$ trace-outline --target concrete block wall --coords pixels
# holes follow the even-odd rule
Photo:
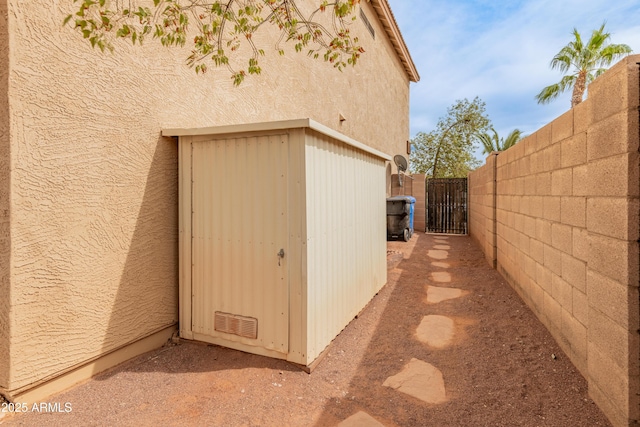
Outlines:
[[[488,262],[493,268],[496,268],[496,259],[497,255],[495,226],[496,190],[496,170],[495,165],[498,153],[494,152],[486,158],[486,166],[469,175],[468,180],[469,207],[468,209],[469,233],[474,240],[481,246]]]
[[[640,318],[640,296],[638,292],[640,256],[638,246],[640,215],[639,99],[640,55],[634,55],[618,63],[590,85],[588,99],[508,150],[489,157],[485,166],[470,174],[470,233],[483,249],[490,263],[496,267],[537,315],[588,381],[590,395],[615,425],[628,425],[640,420]],[[496,178],[493,193],[490,180],[494,173]]]
[[[396,173],[391,176],[391,196],[404,195],[415,197],[416,201],[414,217],[414,231],[426,232],[426,178],[424,174],[415,174],[402,177],[402,186],[400,186],[398,176]]]

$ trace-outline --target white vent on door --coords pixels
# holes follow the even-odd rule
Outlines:
[[[215,311],[214,328],[217,331],[252,339],[257,339],[257,332],[258,320],[255,318],[242,316],[226,313]]]

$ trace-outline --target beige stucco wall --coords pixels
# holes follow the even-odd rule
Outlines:
[[[359,65],[340,73],[324,63],[289,51],[284,58],[268,50],[274,41],[266,42],[262,76],[249,77],[240,88],[234,88],[226,70],[211,70],[203,77],[184,66],[187,50],[167,50],[151,41],[142,49],[119,44],[114,54],[100,54],[73,32],[60,26],[65,15],[73,10],[71,1],[8,0],[11,43],[8,87],[1,94],[9,93],[10,133],[5,132],[0,117],[0,142],[7,175],[2,181],[12,195],[11,205],[0,206],[0,212],[13,213],[10,227],[1,237],[12,236],[10,290],[5,279],[0,284],[0,292],[10,292],[10,305],[11,344],[8,370],[0,368],[0,386],[9,392],[29,386],[177,322],[177,147],[172,139],[159,137],[162,128],[199,127],[309,117],[388,154],[401,153],[409,137],[408,111],[409,79],[368,2],[362,4],[377,33],[374,41],[359,21],[353,27],[366,51]],[[6,351],[7,330],[0,328],[0,351]],[[9,252],[1,251],[3,271],[8,271]],[[2,55],[6,31],[0,31],[0,62]],[[2,67],[0,89],[8,81]],[[7,306],[1,306],[0,316],[7,316]],[[0,192],[5,205],[7,191]],[[347,119],[340,125],[339,113]]]
[[[10,321],[9,311],[10,307],[9,246],[10,242],[9,223],[10,210],[9,205],[10,164],[9,159],[9,123],[8,92],[7,88],[9,60],[8,56],[9,46],[7,11],[7,5],[6,0],[0,0],[0,388],[6,387],[9,383],[9,372],[10,362],[9,355]]]
[[[499,153],[495,162],[496,186],[491,185],[491,163],[471,173],[471,234],[480,244],[490,262],[496,263],[498,269],[546,326],[575,365],[588,380],[590,394],[616,427],[640,420],[640,382],[639,297],[638,292],[640,259],[638,246],[640,214],[639,125],[639,55],[634,55],[618,63],[590,85],[588,99],[505,152]],[[488,201],[495,195],[495,233],[486,224],[492,222]],[[496,241],[496,255],[490,253],[492,238]]]

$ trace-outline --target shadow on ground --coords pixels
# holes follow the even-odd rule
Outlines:
[[[361,361],[348,387],[349,399],[333,399],[328,402],[315,426],[335,425],[362,410],[385,425],[413,426],[508,425],[609,425],[608,421],[587,395],[587,384],[539,321],[495,270],[490,268],[473,242],[466,236],[418,235],[410,257],[405,257],[390,273],[388,302]],[[442,371],[446,390],[446,403],[430,404],[382,384],[387,378],[401,372],[406,364],[413,358],[429,363]],[[447,316],[455,324],[452,342],[443,348],[435,348],[420,341],[415,333],[424,316]],[[428,286],[460,289],[462,296],[433,303],[427,301]],[[402,250],[401,243],[388,243],[392,252]]]
[[[358,412],[364,412],[385,426],[517,426],[610,425],[587,394],[587,384],[532,313],[495,270],[487,265],[482,254],[469,237],[415,234],[410,242],[388,242],[389,282],[334,341],[313,373],[309,374],[286,362],[214,346],[183,341],[180,345],[164,347],[136,358],[75,388],[51,398],[51,402],[72,403],[73,412],[61,414],[29,413],[0,420],[2,425],[49,426],[65,425],[172,426],[199,425],[222,426],[336,426]],[[390,377],[397,375],[413,359],[429,363],[443,374],[446,401],[436,404],[430,404],[383,384]],[[451,319],[454,325],[452,338],[436,348],[418,339],[416,330],[426,316]],[[430,287],[445,288],[444,295],[450,297],[455,294],[450,288],[461,289],[459,296],[451,298],[431,298]]]

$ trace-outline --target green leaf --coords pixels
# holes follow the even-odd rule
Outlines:
[[[116,37],[120,37],[122,38],[127,37],[130,33],[131,32],[129,26],[125,24],[121,28],[117,30],[116,35]]]
[[[67,25],[75,17],[75,28],[95,48],[114,50],[110,38],[131,38],[132,45],[141,44],[147,34],[159,39],[162,46],[181,46],[193,42],[187,63],[199,73],[204,73],[207,67],[201,63],[207,57],[217,66],[229,66],[231,59],[225,54],[224,47],[239,56],[247,56],[247,52],[252,52],[248,67],[238,72],[230,72],[235,85],[241,84],[247,75],[262,73],[257,59],[266,54],[259,44],[265,41],[260,37],[253,39],[254,34],[262,28],[262,23],[270,23],[281,35],[280,40],[291,41],[297,53],[306,50],[309,57],[317,58],[324,53],[324,58],[339,70],[347,64],[354,65],[362,50],[350,36],[345,17],[351,14],[359,0],[321,0],[320,12],[329,7],[333,7],[333,25],[329,27],[314,20],[315,11],[306,13],[298,8],[296,3],[303,0],[227,0],[223,1],[175,0],[139,0],[134,9],[126,8],[110,12],[106,7],[117,2],[105,0],[72,0],[78,5],[73,14],[64,17],[63,25]],[[196,18],[197,26],[195,37],[188,35],[189,16]],[[283,56],[286,52],[276,43],[277,54]],[[149,4],[148,8],[139,5]]]

